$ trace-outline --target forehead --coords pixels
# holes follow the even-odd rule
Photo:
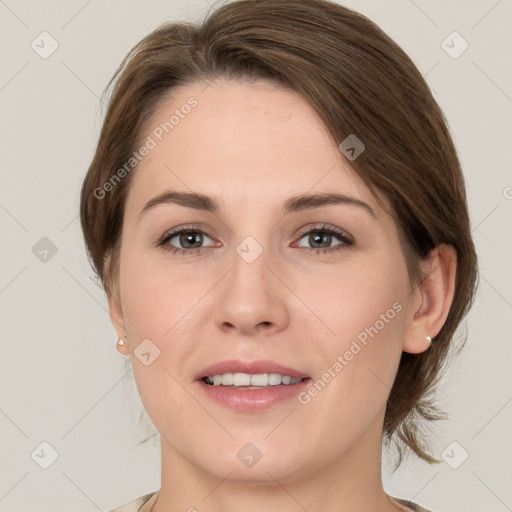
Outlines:
[[[129,202],[139,207],[152,196],[166,189],[191,190],[218,197],[221,204],[235,204],[239,207],[249,208],[282,201],[288,197],[308,192],[337,191],[370,202],[378,209],[378,205],[370,191],[345,160],[324,124],[306,101],[294,92],[268,82],[217,81],[209,84],[200,83],[183,86],[172,91],[172,95],[163,101],[145,126],[140,140],[152,148],[138,165],[130,187]]]

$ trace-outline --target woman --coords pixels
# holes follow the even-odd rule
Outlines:
[[[82,186],[81,223],[90,259],[106,291],[121,354],[131,357],[138,389],[146,410],[161,436],[162,488],[118,508],[116,512],[299,510],[366,511],[426,510],[419,505],[386,495],[380,475],[382,441],[398,443],[400,459],[407,450],[430,462],[435,461],[417,427],[417,419],[434,420],[439,415],[427,398],[438,378],[457,327],[472,303],[476,279],[476,261],[460,164],[443,115],[418,70],[404,52],[372,22],[356,12],[324,0],[240,0],[218,7],[199,27],[181,23],[167,23],[141,41],[124,60],[111,82],[114,86],[96,152]]]

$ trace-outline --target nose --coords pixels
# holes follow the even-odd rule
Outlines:
[[[281,280],[276,277],[277,267],[268,259],[265,251],[252,263],[248,263],[235,252],[232,267],[226,278],[221,281],[221,288],[217,298],[214,315],[215,324],[222,330],[240,336],[247,336],[261,334],[270,335],[285,329],[289,321],[289,312],[286,301],[289,294]]]

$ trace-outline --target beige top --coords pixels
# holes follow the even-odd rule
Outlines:
[[[153,492],[142,496],[109,512],[149,512],[156,500],[157,496],[157,492]],[[406,500],[395,498],[391,499],[404,506],[404,511],[421,512],[432,512],[417,504]]]

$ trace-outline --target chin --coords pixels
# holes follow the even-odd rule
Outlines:
[[[252,435],[237,436],[224,442],[211,439],[201,447],[195,446],[190,454],[189,461],[205,472],[220,480],[226,479],[227,474],[230,482],[244,484],[275,485],[275,481],[284,482],[299,479],[308,475],[314,462],[305,457],[304,444],[294,445],[285,442],[277,437],[274,439],[264,438],[268,435],[267,431],[260,436]],[[318,464],[323,464],[319,459]]]

